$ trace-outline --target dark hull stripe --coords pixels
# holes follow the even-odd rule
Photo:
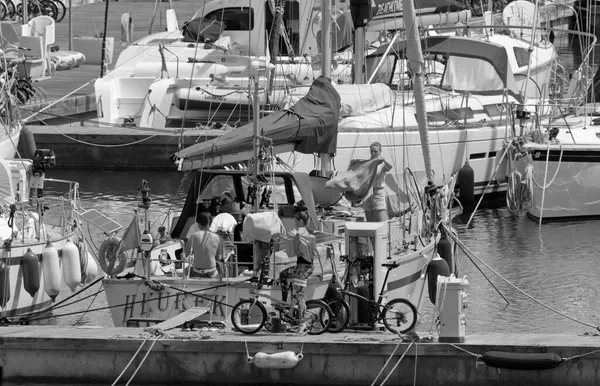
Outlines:
[[[409,285],[417,281],[421,276],[421,271],[420,271],[408,276],[407,276],[398,280],[392,281],[387,284],[388,291],[392,291]]]
[[[561,157],[560,150],[550,150],[549,161],[554,162],[558,162],[559,160],[562,162],[587,163],[600,163],[600,151],[588,150],[563,150],[562,159]],[[533,161],[546,162],[547,152],[546,150],[535,150],[531,152]]]

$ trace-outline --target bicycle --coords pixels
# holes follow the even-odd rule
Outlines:
[[[259,271],[261,272],[260,278],[255,276],[250,279],[252,286],[249,299],[241,299],[238,303],[234,305],[231,314],[231,320],[235,330],[245,334],[254,334],[260,331],[264,328],[270,331],[274,331],[273,316],[273,312],[267,312],[267,308],[259,298],[265,298],[270,300],[274,310],[279,312],[279,316],[282,320],[280,321],[299,326],[303,321],[307,323],[307,333],[310,335],[319,335],[327,331],[333,318],[332,313],[328,305],[324,301],[313,299],[306,301],[306,311],[303,319],[299,319],[297,305],[283,301],[264,293],[259,293],[263,285],[272,286],[276,281],[264,279],[264,261]],[[293,300],[293,293],[289,292]]]
[[[373,256],[365,256],[357,257],[352,259],[347,256],[340,256],[341,260],[347,262],[345,272],[341,283],[334,274],[333,282],[338,285],[336,289],[339,295],[337,298],[327,303],[334,315],[329,331],[333,333],[339,333],[348,327],[350,316],[350,307],[344,296],[354,297],[368,303],[368,327],[374,327],[377,322],[383,322],[386,329],[395,334],[403,334],[408,332],[413,329],[417,321],[417,311],[413,304],[405,299],[399,298],[393,299],[383,304],[384,293],[389,275],[392,269],[396,268],[400,265],[395,262],[382,264],[387,270],[377,301],[372,300],[348,290],[350,283],[350,273],[353,266],[360,272],[365,272],[364,266],[372,266]],[[367,276],[370,271],[367,269]]]

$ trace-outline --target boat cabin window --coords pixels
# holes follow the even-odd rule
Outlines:
[[[529,63],[529,52],[525,49],[521,47],[513,47],[513,51],[515,55],[517,66],[520,67],[527,66]]]
[[[473,92],[480,91],[503,90],[503,82],[492,64],[484,60],[473,58],[454,56],[450,56],[447,62],[443,79],[442,87],[448,87],[454,90],[469,91]],[[469,72],[464,70],[469,68]]]
[[[383,83],[387,85],[390,85],[392,81],[392,76],[394,73],[394,69],[396,65],[396,56],[390,55],[384,58],[382,57],[384,56],[368,57],[365,62],[366,72],[366,80],[370,79],[371,76],[374,72],[379,64],[382,63],[371,83]],[[397,81],[392,83],[397,84]]]
[[[208,13],[204,18],[208,20],[216,20],[225,24],[224,30],[235,31],[251,31],[254,27],[254,13],[252,8],[244,7],[235,7],[233,8],[227,8],[221,9]]]
[[[296,55],[298,55],[300,48],[300,9],[298,1],[286,1],[283,17],[284,28],[290,43],[291,47]],[[270,35],[273,31],[273,24],[274,16],[269,5],[270,1],[265,1],[265,10],[266,32]],[[284,36],[279,36],[279,55],[290,55]]]

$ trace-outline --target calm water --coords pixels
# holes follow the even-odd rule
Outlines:
[[[467,230],[465,226],[469,215],[456,219],[455,226],[462,240],[476,256],[517,287],[538,300],[574,318],[593,324],[597,324],[600,318],[598,263],[598,221],[551,223],[538,228],[538,224],[525,216],[514,216],[504,208],[479,210]],[[469,333],[516,332],[580,334],[593,329],[567,319],[537,304],[513,288],[478,262],[483,271],[510,302],[509,306],[464,254],[460,253],[461,276],[466,275],[469,281],[467,317]],[[152,190],[152,213],[156,215],[181,208],[185,199],[185,189],[181,188],[181,173],[131,172],[87,172],[54,170],[51,177],[79,180],[83,205],[87,208],[96,208],[125,226],[129,223],[137,202],[137,191],[143,178],[148,181]],[[54,317],[41,322],[47,324],[72,325],[77,322],[90,325],[112,326],[108,309],[88,313]],[[105,294],[101,293],[75,304],[56,310],[54,314],[59,315],[107,306]],[[431,323],[431,304],[426,300],[425,314],[418,330],[427,330]],[[99,288],[99,284],[77,298],[95,294]],[[66,286],[57,299],[63,299],[71,292]]]

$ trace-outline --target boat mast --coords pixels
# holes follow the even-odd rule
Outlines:
[[[405,20],[405,25],[407,44],[407,51],[406,55],[409,61],[410,70],[413,72],[413,86],[416,112],[426,173],[426,176],[429,182],[433,183],[434,178],[431,163],[428,129],[423,90],[423,69],[424,61],[423,57],[420,37],[416,20],[416,14],[413,0],[402,0],[403,6],[403,16]]]
[[[331,64],[332,60],[331,35],[331,8],[330,10],[331,0],[321,0],[321,16],[322,14],[321,23],[322,23],[321,30],[321,47],[322,51],[321,64],[321,75],[331,81]],[[331,154],[325,153],[320,153],[321,165],[321,175],[329,178],[332,173],[332,159]]]

